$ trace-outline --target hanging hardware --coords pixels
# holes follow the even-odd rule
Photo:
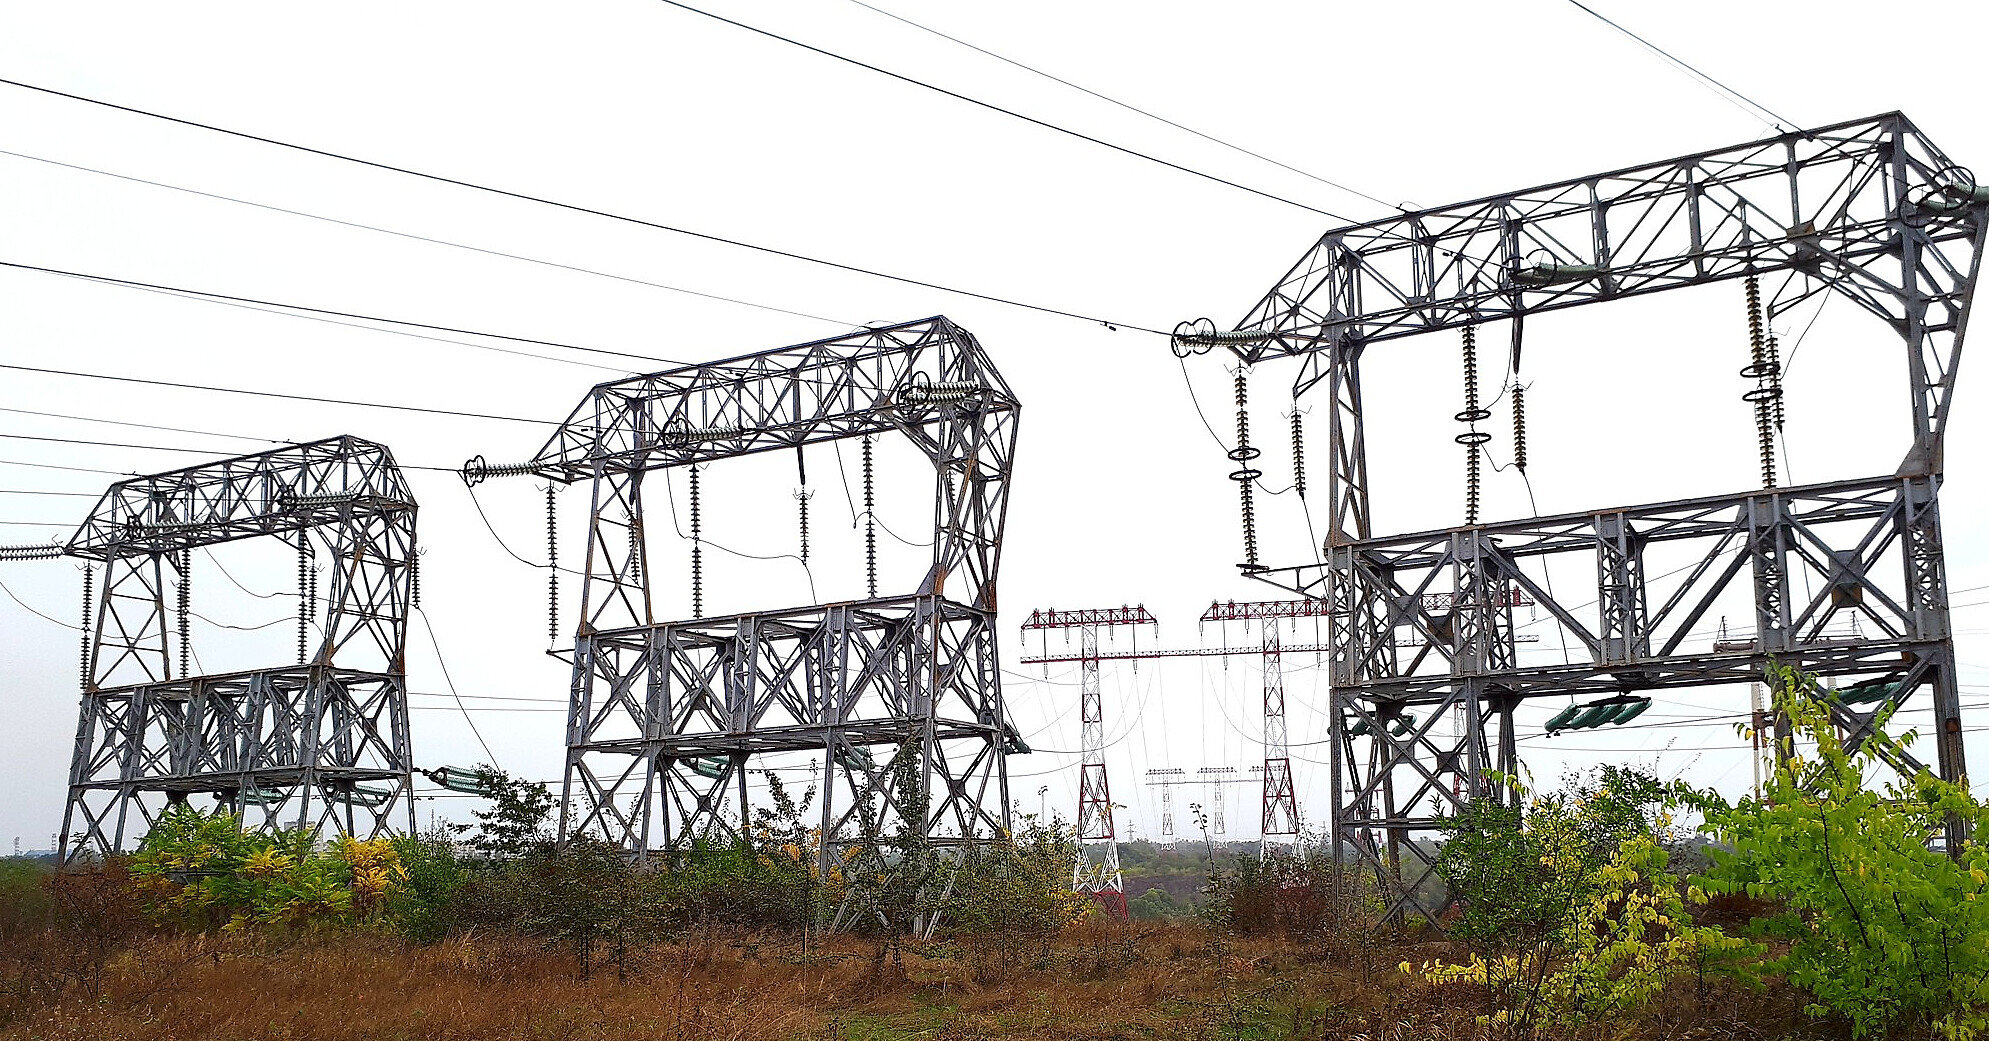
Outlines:
[[[557,644],[558,639],[558,597],[559,591],[557,553],[557,535],[555,486],[549,483],[545,489],[548,544],[548,629],[549,643]]]
[[[190,676],[190,590],[191,548],[182,548],[176,555],[175,564],[178,572],[177,591],[177,618],[180,676],[184,678]]]
[[[804,446],[796,445],[796,457],[799,485],[795,495],[798,504],[799,522],[800,560],[804,566],[808,565],[810,557],[809,502],[814,493],[809,489],[806,471]]]
[[[1249,444],[1248,387],[1248,365],[1239,365],[1235,371],[1235,399],[1237,407],[1237,447],[1226,455],[1239,466],[1227,476],[1238,484],[1245,559],[1238,567],[1247,574],[1265,570],[1259,561],[1254,504],[1254,484],[1263,473],[1249,464],[1262,453]]]
[[[473,487],[490,477],[522,476],[538,474],[538,463],[503,464],[489,464],[481,454],[469,459],[457,473],[468,487]]]
[[[1301,500],[1305,498],[1307,489],[1304,460],[1304,446],[1300,411],[1295,408],[1290,415],[1290,420],[1293,460],[1294,489]]]
[[[963,401],[983,391],[983,387],[978,383],[971,381],[957,381],[933,382],[928,375],[922,372],[913,372],[898,392],[898,400],[907,406],[919,408],[934,404],[942,404]]]
[[[630,581],[634,583],[642,583],[642,555],[641,535],[635,514],[632,509],[625,515],[628,540],[628,570]]]
[[[691,540],[692,618],[703,618],[701,515],[701,499],[699,469],[695,464],[689,468],[689,505]]]
[[[310,569],[308,536],[301,530],[298,534],[298,550],[297,573],[299,605],[297,623],[297,660],[300,665],[307,661],[308,633],[310,610],[309,579]]]
[[[875,599],[877,595],[876,530],[874,512],[874,482],[872,438],[866,435],[862,440],[862,464],[863,503],[866,528],[865,540],[867,584],[869,598]]]
[[[1482,466],[1481,446],[1491,439],[1491,433],[1477,430],[1477,423],[1488,419],[1492,413],[1480,405],[1477,359],[1476,325],[1465,325],[1462,330],[1462,352],[1465,398],[1465,408],[1454,415],[1456,421],[1467,424],[1467,431],[1456,435],[1453,441],[1466,449],[1466,469],[1465,522],[1468,527],[1478,525],[1481,502]]]
[[[418,549],[416,555],[412,556],[409,562],[409,581],[410,585],[409,606],[410,610],[420,610],[421,604],[420,559]]]
[[[82,610],[80,665],[81,686],[84,691],[90,689],[90,665],[92,641],[93,609],[93,568],[87,564],[84,568]]]
[[[1527,467],[1526,414],[1525,409],[1525,386],[1514,381],[1510,388],[1513,429],[1513,462],[1515,467],[1523,473]]]
[[[1605,725],[1621,726],[1635,719],[1650,707],[1651,699],[1647,697],[1618,696],[1586,704],[1567,706],[1548,721],[1544,729],[1549,737],[1571,730],[1591,729]]]
[[[1771,359],[1768,339],[1764,334],[1764,324],[1758,276],[1750,274],[1745,278],[1745,288],[1751,363],[1740,371],[1741,378],[1754,380],[1757,385],[1742,396],[1754,409],[1761,474],[1764,488],[1776,488],[1775,439],[1781,392],[1778,360]]]
[[[725,425],[694,428],[681,418],[672,421],[664,427],[661,439],[666,446],[681,447],[714,441],[737,439],[744,433],[744,428],[737,425]]]

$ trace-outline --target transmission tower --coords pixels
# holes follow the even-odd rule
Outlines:
[[[1596,696],[1590,711],[1637,712],[1635,692],[1759,681],[1772,662],[1831,676],[1863,676],[1877,703],[1832,698],[1828,708],[1855,750],[1916,691],[1931,692],[1937,775],[1959,782],[1965,765],[1937,500],[1958,355],[1989,220],[1989,189],[1948,159],[1898,112],[1330,230],[1231,331],[1204,320],[1177,327],[1177,356],[1225,347],[1247,364],[1298,357],[1297,392],[1323,388],[1330,443],[1323,565],[1250,569],[1257,577],[1328,605],[1334,843],[1372,870],[1390,895],[1390,915],[1437,914],[1418,888],[1434,871],[1434,841],[1447,819],[1474,799],[1512,799],[1489,775],[1517,768],[1515,709],[1529,697]],[[1372,531],[1361,378],[1363,355],[1399,338],[1508,320],[1515,375],[1526,316],[1690,286],[1745,279],[1751,353],[1744,375],[1761,442],[1763,488],[1689,499],[1388,536]],[[1800,487],[1776,488],[1772,449],[1783,407],[1773,321],[1824,291],[1843,295],[1905,339],[1912,439],[1895,474]],[[1572,661],[1532,666],[1518,661],[1503,589],[1522,588],[1580,646]],[[1756,623],[1746,649],[1708,649],[1692,630],[1725,603],[1751,610]],[[1545,588],[1547,562],[1574,558],[1596,577],[1593,586]],[[1466,720],[1464,746],[1446,749],[1430,738],[1434,721],[1456,715]],[[1467,450],[1477,452],[1483,411],[1467,384]],[[1863,622],[1858,639],[1828,639],[1825,629],[1846,613]],[[1679,570],[1647,575],[1644,556],[1654,546]],[[1909,751],[1885,752],[1908,776],[1923,766]],[[1433,612],[1418,593],[1447,593],[1450,610]],[[1515,399],[1515,457],[1523,453],[1523,416]],[[1763,276],[1778,280],[1764,304],[1757,284]]]
[[[352,437],[339,437],[114,483],[76,533],[54,552],[86,560],[81,711],[58,855],[65,861],[82,854],[108,855],[143,834],[162,810],[203,792],[253,826],[298,826],[367,838],[414,824],[404,651],[414,577],[416,504],[387,448]],[[300,575],[297,664],[200,675],[190,627],[194,549],[267,536],[297,547]],[[316,618],[316,560],[329,572],[322,620]]]
[[[989,838],[1008,825],[1006,753],[1020,748],[1003,706],[996,651],[996,577],[1020,405],[971,334],[943,317],[933,318],[597,385],[530,463],[496,466],[472,459],[464,478],[532,474],[560,483],[588,482],[592,493],[573,660],[561,835],[595,834],[645,860],[655,852],[741,838],[754,815],[746,781],[756,755],[819,753],[819,869],[824,877],[861,838],[907,827],[942,849]],[[870,438],[903,436],[931,462],[935,513],[932,559],[922,578],[862,599],[716,617],[704,614],[697,471],[719,460],[861,438],[869,499]],[[692,567],[692,618],[658,622],[645,536],[645,477],[674,467],[688,471]],[[878,574],[873,542],[867,571]]]
[[[1105,757],[1103,697],[1100,689],[1098,631],[1129,627],[1135,644],[1140,626],[1158,627],[1156,619],[1142,606],[1072,611],[1034,610],[1022,626],[1023,632],[1038,631],[1045,636],[1051,629],[1078,630],[1083,744],[1077,819],[1079,849],[1073,872],[1073,889],[1090,894],[1114,914],[1123,919],[1127,914]],[[1086,843],[1103,843],[1101,861],[1092,864]]]
[[[1145,784],[1150,787],[1157,787],[1160,791],[1161,809],[1161,822],[1160,833],[1163,844],[1172,845],[1177,839],[1176,824],[1173,807],[1173,788],[1188,783],[1185,770],[1181,768],[1150,768],[1145,771]]]
[[[1327,615],[1322,603],[1313,599],[1246,603],[1213,603],[1200,618],[1201,624],[1241,622],[1247,633],[1250,621],[1258,621],[1261,635],[1263,755],[1261,796],[1262,850],[1267,855],[1274,837],[1285,837],[1296,850],[1302,846],[1300,821],[1288,747],[1282,662],[1283,649],[1279,633],[1279,622],[1288,620],[1295,626],[1298,618],[1319,618]]]

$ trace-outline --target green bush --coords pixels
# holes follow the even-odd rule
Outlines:
[[[1712,848],[1713,867],[1697,882],[1704,890],[1776,902],[1783,910],[1756,923],[1758,933],[1787,945],[1786,952],[1763,966],[1810,994],[1812,1015],[1839,1015],[1858,1037],[1923,1026],[1949,1038],[1976,1037],[1989,1023],[1989,851],[1989,810],[1962,785],[1946,783],[1923,771],[1910,781],[1873,790],[1864,777],[1912,738],[1889,739],[1880,728],[1853,754],[1844,749],[1815,679],[1783,668],[1772,674],[1776,708],[1789,716],[1798,739],[1759,798],[1730,802],[1712,792],[1701,793],[1695,802],[1718,845]],[[1961,821],[1970,837],[1952,856],[1931,847],[1950,817]]]

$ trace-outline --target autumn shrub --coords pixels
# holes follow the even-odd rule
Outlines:
[[[1978,1037],[1989,1024],[1989,851],[1989,810],[1961,784],[1947,783],[1922,770],[1910,780],[1875,788],[1865,781],[1885,760],[1897,762],[1913,735],[1895,739],[1883,733],[1883,717],[1856,750],[1844,747],[1815,678],[1781,668],[1772,673],[1776,709],[1787,714],[1796,736],[1760,797],[1731,801],[1707,791],[1694,799],[1714,840],[1712,866],[1697,882],[1707,893],[1769,902],[1776,912],[1756,920],[1753,931],[1784,946],[1784,952],[1762,966],[1810,995],[1809,1014],[1839,1017],[1858,1038],[1916,1027],[1950,1038]],[[1959,822],[1967,839],[1951,854],[1935,846],[1950,819]]]
[[[162,812],[130,861],[130,872],[143,908],[156,921],[193,929],[238,931],[251,926],[309,928],[382,918],[406,875],[393,840],[341,838],[321,850],[308,829],[245,830],[239,818],[224,811],[208,814],[182,804]]]
[[[963,847],[955,863],[956,876],[944,904],[946,930],[960,941],[976,979],[982,982],[995,982],[1023,964],[1042,960],[1054,939],[1089,913],[1096,902],[1072,888],[1072,867],[1079,849],[1075,829],[1058,817],[1045,824],[1030,817],[1017,832],[1003,834],[988,842]]]

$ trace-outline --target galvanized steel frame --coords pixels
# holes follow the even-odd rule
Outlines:
[[[1444,817],[1472,799],[1510,797],[1487,777],[1518,768],[1513,710],[1526,696],[1603,693],[1756,681],[1771,660],[1831,675],[1880,674],[1901,682],[1890,709],[1924,686],[1933,694],[1938,774],[1954,781],[1965,774],[1937,501],[1955,375],[1989,220],[1989,195],[1897,112],[1338,229],[1326,234],[1221,342],[1246,362],[1301,356],[1300,390],[1325,385],[1330,426],[1329,517],[1324,566],[1268,571],[1258,577],[1330,603],[1333,836],[1382,878],[1396,914],[1438,912],[1419,894]],[[1907,346],[1911,441],[1895,478],[1730,495],[1381,539],[1372,531],[1360,375],[1362,353],[1391,339],[1505,319],[1518,331],[1526,315],[1758,274],[1781,274],[1770,317],[1824,290],[1841,294],[1894,328]],[[1539,668],[1518,664],[1508,590],[1521,587],[1580,641],[1590,660]],[[1750,587],[1759,632],[1752,652],[1704,653],[1683,636],[1725,590]],[[1597,584],[1555,597],[1520,567],[1529,556],[1590,555]],[[1683,538],[1702,551],[1686,583],[1660,594],[1643,565],[1650,546]],[[1850,640],[1823,638],[1822,622],[1848,610],[1875,624],[1873,634]],[[1437,721],[1455,712],[1465,719],[1464,736],[1445,747],[1430,735]],[[1868,735],[1878,714],[1836,709],[1857,741]],[[1811,574],[1829,601],[1795,595],[1791,577]],[[1417,594],[1450,593],[1456,609],[1433,614]],[[1402,736],[1388,730],[1411,704],[1426,711]],[[1577,615],[1592,593],[1597,610],[1592,627]],[[1410,633],[1410,648],[1395,647],[1397,628]]]
[[[888,830],[908,815],[887,782],[899,754],[915,754],[928,797],[924,821],[914,822],[937,847],[989,838],[1010,823],[1004,744],[1008,730],[997,660],[996,581],[1020,405],[971,334],[942,316],[598,385],[525,469],[560,482],[591,482],[592,496],[570,702],[561,835],[594,834],[627,848],[639,859],[707,839],[726,841],[753,819],[746,781],[754,755],[821,750],[819,869],[826,873],[861,832],[856,814],[871,813],[870,833]],[[905,437],[932,462],[935,486],[933,558],[924,576],[908,591],[871,599],[662,623],[654,617],[643,525],[643,478],[650,472],[787,448],[889,434]],[[873,796],[839,803],[838,787]]]
[[[404,651],[415,550],[416,503],[388,449],[347,435],[120,482],[109,489],[64,549],[104,568],[103,595],[96,610],[61,840],[63,858],[120,851],[167,806],[204,791],[255,826],[305,826],[363,838],[414,825]],[[211,675],[178,675],[168,595],[187,579],[180,569],[187,550],[256,537],[276,537],[326,561],[331,577],[319,639],[304,663]]]

